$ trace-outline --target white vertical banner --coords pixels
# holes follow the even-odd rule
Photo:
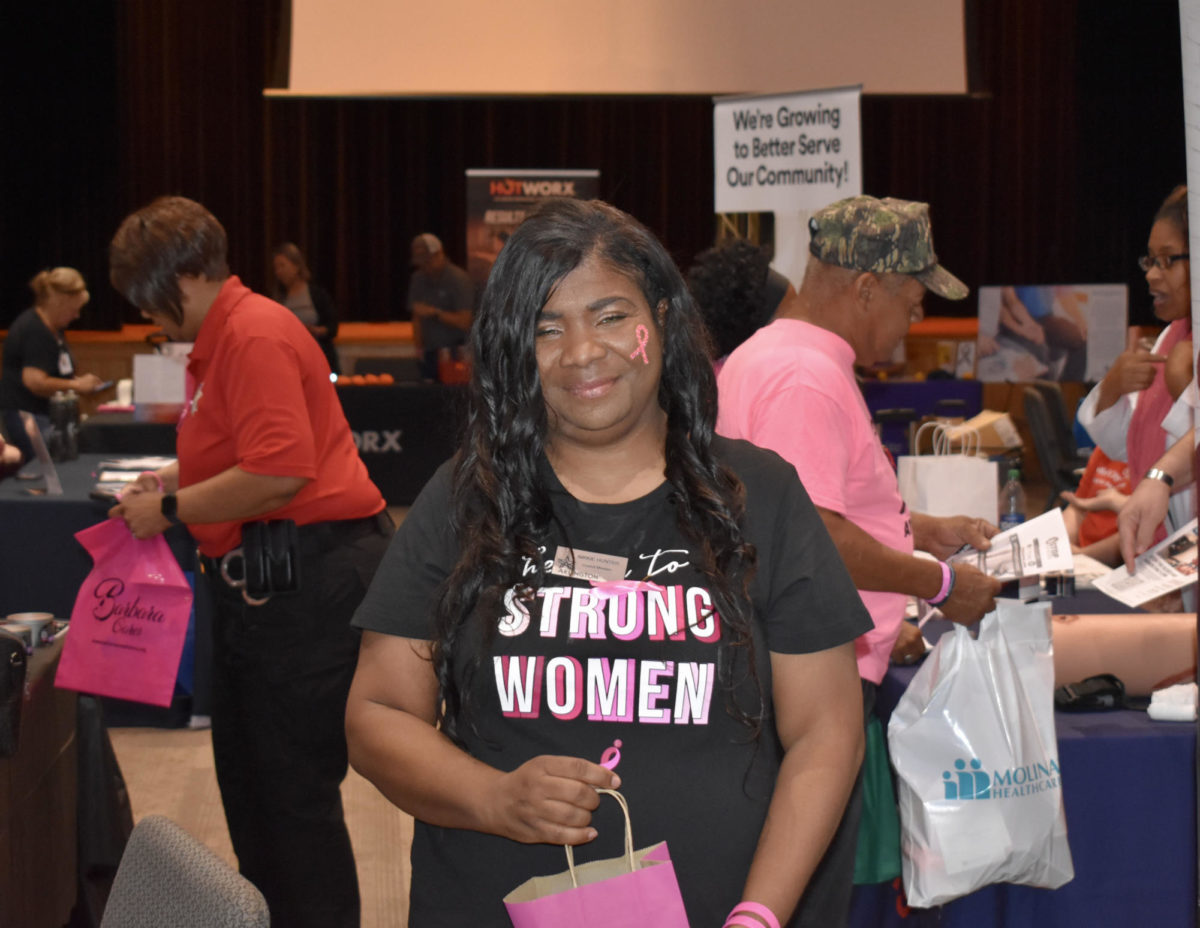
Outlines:
[[[798,286],[807,260],[807,218],[812,212],[832,202],[862,193],[860,109],[861,86],[784,94],[726,97],[714,100],[714,126],[715,208],[718,213],[767,212],[776,213],[776,254],[773,265]]]
[[[1200,144],[1200,0],[1180,0],[1180,13],[1182,68],[1184,99],[1185,142],[1186,146],[1190,253],[1200,255]],[[1192,303],[1193,331],[1200,325],[1200,306],[1197,289],[1192,289]],[[1193,371],[1197,370],[1197,359],[1194,346]]]

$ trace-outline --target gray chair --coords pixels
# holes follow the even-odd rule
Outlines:
[[[1042,394],[1061,452],[1063,466],[1070,470],[1077,477],[1081,476],[1088,463],[1089,455],[1081,453],[1077,446],[1071,416],[1067,413],[1066,403],[1059,383],[1053,381],[1035,380],[1032,385]]]
[[[152,815],[144,818],[134,827],[117,871],[104,913],[100,928],[268,928],[270,921],[267,903],[258,889],[182,828],[163,816]]]
[[[1043,511],[1047,511],[1061,504],[1060,493],[1065,490],[1075,491],[1079,481],[1073,476],[1073,470],[1064,461],[1062,451],[1055,433],[1051,416],[1041,392],[1033,387],[1025,387],[1024,392],[1024,408],[1028,425],[1033,438],[1035,451],[1049,491],[1047,500]]]

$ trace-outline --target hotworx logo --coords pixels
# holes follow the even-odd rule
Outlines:
[[[960,758],[954,761],[953,770],[944,770],[942,774],[945,800],[971,800],[1016,798],[1054,789],[1061,789],[1061,772],[1056,759],[1050,758],[1045,761],[1003,769],[996,769],[989,773],[978,758],[967,760]]]

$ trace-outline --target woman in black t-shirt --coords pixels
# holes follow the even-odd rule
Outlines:
[[[31,412],[44,434],[49,425],[49,400],[57,391],[93,392],[102,382],[95,374],[77,374],[71,354],[63,334],[68,326],[77,319],[90,298],[82,275],[71,267],[58,267],[40,272],[28,284],[35,295],[35,305],[19,315],[9,330],[3,346],[3,364],[0,370],[0,413],[9,438],[21,451],[26,462],[33,457],[33,448],[22,424],[20,411]]]
[[[502,896],[528,877],[564,869],[561,845],[596,844],[588,856],[617,856],[621,830],[599,805],[595,787],[619,787],[629,801],[639,847],[667,840],[693,928],[720,926],[740,899],[786,924],[835,828],[855,777],[862,750],[861,695],[852,642],[870,621],[793,468],[769,452],[714,437],[715,383],[697,310],[677,269],[656,239],[632,218],[605,204],[565,199],[540,206],[511,236],[493,268],[471,335],[473,368],[466,435],[456,459],[433,478],[401,527],[354,619],[365,632],[346,714],[351,763],[415,819],[410,926],[507,926]],[[737,913],[727,924],[757,928],[765,922]]]

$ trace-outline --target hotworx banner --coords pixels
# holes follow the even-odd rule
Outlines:
[[[756,212],[791,213],[819,208],[836,200],[862,194],[860,112],[861,86],[790,94],[720,98],[714,102],[715,210],[719,213]]]
[[[493,264],[507,238],[537,203],[544,199],[561,197],[596,198],[599,192],[599,170],[542,170],[468,169],[466,173],[467,183],[467,239],[468,273],[481,293]]]

